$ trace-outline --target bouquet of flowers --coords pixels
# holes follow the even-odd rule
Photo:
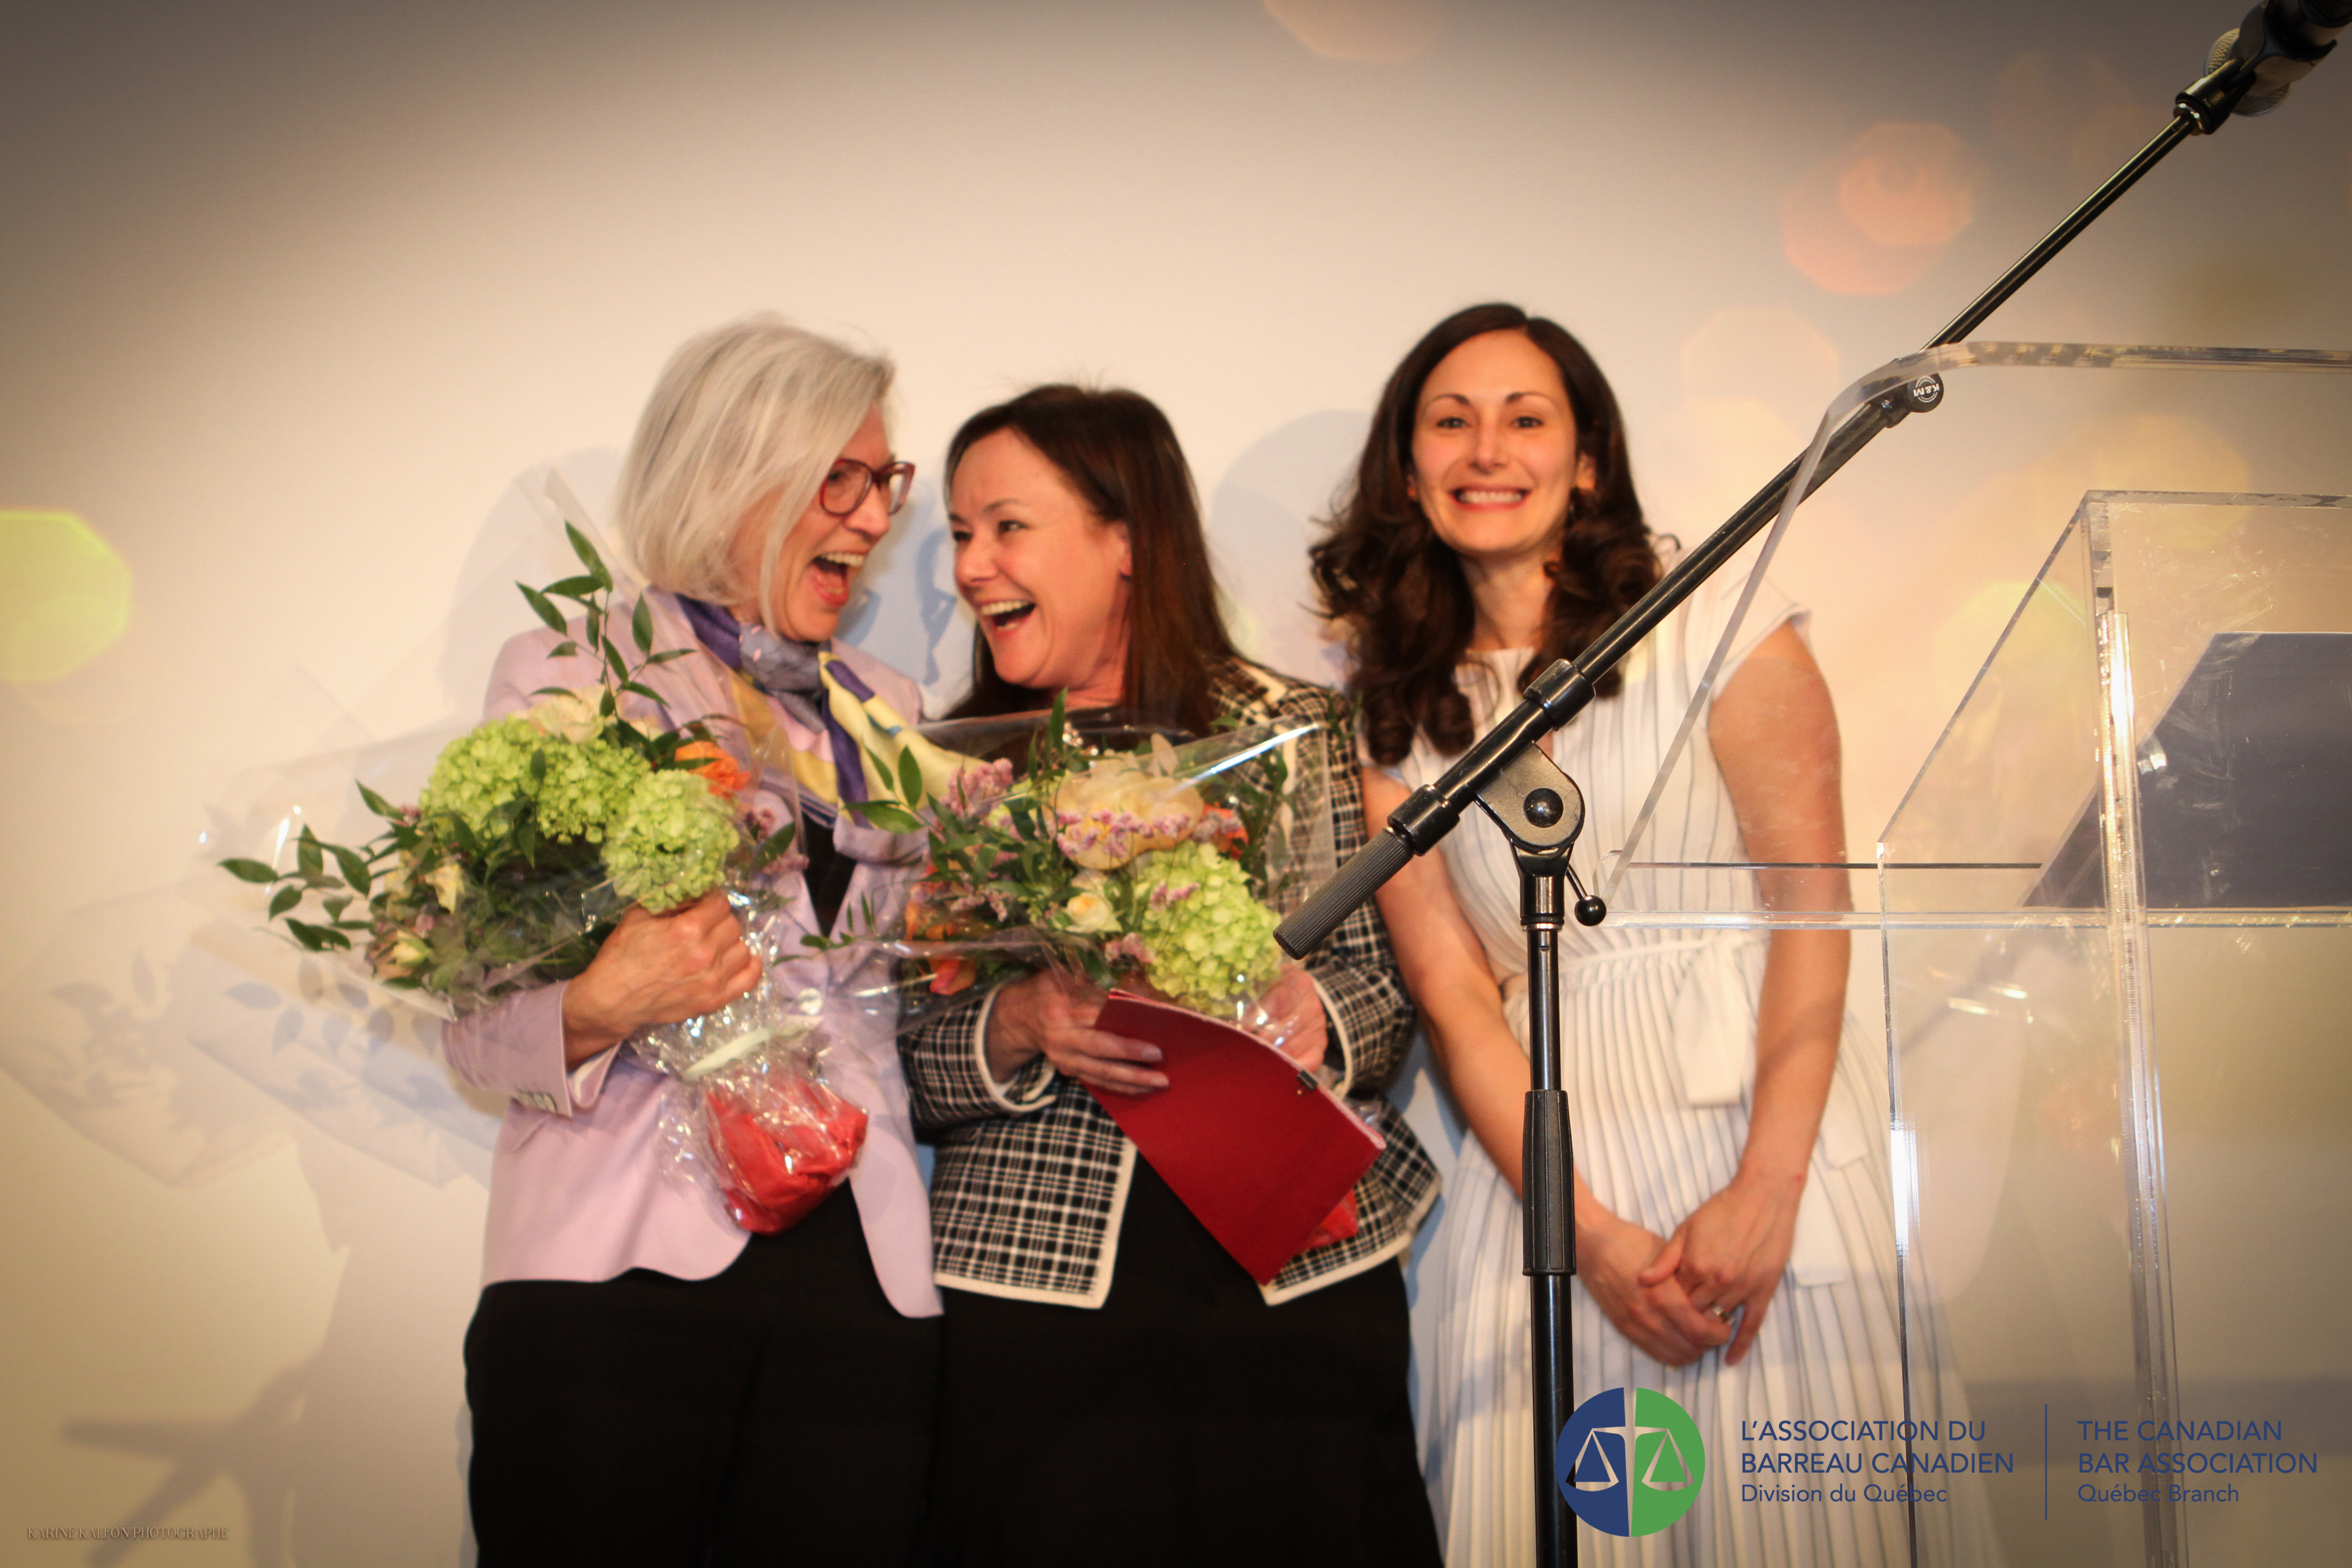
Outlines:
[[[583,572],[538,589],[517,584],[534,613],[561,637],[553,657],[590,653],[601,669],[596,686],[542,689],[529,710],[484,722],[443,749],[415,805],[395,805],[362,783],[359,791],[385,830],[359,847],[325,842],[306,826],[290,840],[291,868],[248,858],[220,862],[232,876],[272,889],[265,916],[304,950],[362,958],[372,978],[450,1016],[470,1013],[518,990],[566,979],[584,972],[628,905],[660,913],[724,888],[761,957],[773,964],[753,917],[774,905],[759,875],[792,846],[796,825],[761,820],[745,798],[757,773],[719,743],[708,720],[669,729],[639,722],[625,712],[625,698],[659,703],[644,673],[691,650],[655,650],[651,609],[641,595],[626,621],[634,656],[613,637],[614,577],[588,538],[566,525]],[[846,1174],[863,1139],[865,1114],[824,1086],[814,1022],[787,1026],[766,983],[718,1013],[632,1039],[637,1058],[677,1078],[678,1157],[717,1171],[730,1208],[749,1229],[781,1229]],[[554,601],[579,605],[577,629]]]
[[[1051,966],[1097,984],[1149,994],[1237,1026],[1279,1047],[1286,1026],[1261,1004],[1287,963],[1272,937],[1278,921],[1330,873],[1333,861],[1323,727],[1317,722],[1264,724],[1180,742],[1161,731],[1139,735],[1113,716],[1066,714],[1058,700],[1050,713],[932,727],[929,738],[971,752],[1010,738],[1025,752],[1025,769],[1008,757],[969,764],[941,795],[927,799],[909,770],[900,770],[901,831],[928,825],[930,862],[907,909],[902,989],[930,994],[893,999],[908,1023],[969,987]],[[1358,1213],[1350,1192],[1303,1244],[1311,1248],[1356,1234]]]
[[[707,721],[656,730],[622,715],[623,695],[659,700],[640,679],[647,668],[687,656],[688,649],[654,650],[650,607],[640,598],[630,619],[633,661],[608,633],[612,574],[588,540],[574,528],[569,534],[586,571],[538,590],[517,584],[539,617],[563,637],[555,658],[593,650],[605,675],[597,687],[543,689],[530,710],[485,722],[444,748],[415,805],[397,807],[362,784],[357,787],[385,831],[356,848],[321,841],[306,826],[293,839],[291,869],[245,858],[220,862],[234,877],[274,889],[266,915],[309,952],[352,951],[361,940],[374,980],[394,989],[425,993],[451,1013],[467,1013],[518,989],[569,978],[583,971],[629,903],[659,913],[727,885],[742,886],[789,847],[795,829],[788,822],[765,837],[732,804],[754,775],[718,744]],[[554,598],[582,605],[583,630],[574,637]]]
[[[910,770],[899,770],[904,827],[929,826],[930,862],[906,910],[906,939],[896,950],[911,962],[909,980],[935,999],[1050,964],[1101,985],[1142,990],[1233,1023],[1263,1024],[1255,1005],[1285,963],[1272,931],[1332,865],[1322,727],[1314,723],[1265,724],[1178,743],[1162,731],[1141,735],[1112,720],[1066,714],[1058,701],[1049,714],[934,727],[931,738],[977,750],[1011,737],[1027,752],[1023,769],[1009,755],[969,764],[943,793],[927,798]]]

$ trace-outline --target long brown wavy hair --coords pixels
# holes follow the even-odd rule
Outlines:
[[[1170,421],[1154,403],[1134,391],[1048,384],[971,416],[955,434],[946,458],[947,484],[970,447],[999,431],[1013,430],[1054,465],[1098,521],[1127,523],[1133,584],[1121,706],[1149,722],[1172,724],[1198,735],[1210,731],[1216,719],[1212,679],[1216,669],[1239,658],[1223,620],[1193,479]],[[951,710],[954,717],[993,715],[1048,708],[1055,693],[1013,685],[996,671],[984,631],[975,626],[971,691]]]
[[[1633,487],[1618,405],[1606,378],[1580,342],[1558,324],[1507,303],[1490,303],[1464,310],[1438,323],[1405,355],[1382,391],[1349,491],[1309,556],[1323,613],[1341,629],[1353,659],[1350,688],[1360,699],[1369,753],[1381,764],[1401,762],[1422,734],[1442,753],[1458,753],[1474,739],[1471,705],[1455,680],[1473,636],[1475,608],[1458,558],[1438,535],[1410,490],[1413,437],[1423,388],[1435,366],[1462,343],[1488,332],[1521,332],[1558,365],[1569,397],[1579,454],[1593,463],[1594,483],[1570,496],[1560,555],[1547,569],[1551,584],[1541,640],[1519,678],[1522,685],[1555,660],[1581,651],[1657,581],[1661,567]],[[1596,684],[1604,698],[1622,688],[1614,668]]]

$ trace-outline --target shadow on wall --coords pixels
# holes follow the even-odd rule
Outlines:
[[[0,1063],[82,1134],[169,1186],[199,1186],[292,1141],[341,1273],[322,1342],[303,1361],[268,1381],[243,1411],[208,1421],[154,1420],[113,1410],[65,1424],[65,1442],[168,1462],[154,1489],[114,1524],[152,1525],[224,1476],[243,1494],[250,1563],[300,1561],[347,1564],[448,1562],[461,1550],[463,1414],[459,1344],[477,1287],[480,1213],[496,1120],[457,1088],[440,1065],[433,1019],[386,1005],[324,964],[220,917],[177,936],[164,927],[188,924],[190,905],[169,892],[116,900],[73,913],[29,968],[37,979],[0,1003],[19,1026],[0,1045]],[[100,1547],[88,1561],[111,1563],[127,1543]],[[149,960],[150,943],[173,954],[163,966]]]
[[[151,1459],[164,1467],[154,1485],[116,1524],[152,1525],[226,1478],[247,1510],[242,1555],[253,1563],[404,1564],[471,1561],[462,1494],[467,1439],[459,1346],[478,1287],[481,1212],[502,1104],[456,1081],[440,1059],[437,1018],[340,964],[307,955],[259,929],[265,896],[215,868],[226,853],[275,858],[278,840],[307,822],[326,837],[361,841],[373,827],[350,782],[359,776],[392,798],[413,797],[444,740],[470,725],[497,647],[530,622],[511,584],[561,574],[568,552],[537,504],[538,473],[524,476],[489,513],[449,603],[419,620],[431,630],[359,706],[362,717],[401,711],[421,692],[448,704],[436,723],[381,743],[305,670],[289,666],[257,694],[269,739],[231,745],[231,756],[264,758],[291,732],[312,737],[307,759],[238,774],[204,802],[208,824],[178,882],[92,902],[58,916],[47,942],[0,986],[0,1065],[77,1132],[166,1187],[199,1188],[291,1143],[341,1273],[320,1343],[260,1348],[278,1366],[241,1410],[208,1420],[164,1419],[115,1408],[66,1420],[62,1447]],[[609,461],[589,453],[573,488],[598,499],[609,486]],[[95,1546],[89,1563],[118,1562],[134,1542]]]
[[[1226,601],[1227,622],[1243,653],[1277,670],[1319,683],[1337,686],[1346,675],[1343,650],[1322,635],[1308,571],[1307,549],[1321,537],[1336,498],[1349,483],[1364,438],[1367,413],[1332,410],[1311,414],[1287,423],[1243,451],[1208,500],[1207,529]]]
[[[953,582],[953,549],[943,506],[936,488],[919,483],[882,546],[877,549],[861,575],[856,599],[841,624],[839,637],[916,679],[923,690],[925,715],[935,715],[961,694],[968,685],[971,618],[959,613],[961,602]]]
[[[226,1476],[246,1501],[249,1560],[255,1568],[279,1568],[289,1562],[287,1542],[299,1454],[304,1443],[302,1408],[313,1369],[306,1361],[273,1376],[244,1410],[222,1420],[160,1422],[90,1421],[68,1423],[63,1435],[69,1443],[168,1462],[166,1476],[117,1524],[128,1528],[153,1527]],[[84,1560],[98,1568],[121,1562],[140,1542],[120,1539],[96,1545]]]

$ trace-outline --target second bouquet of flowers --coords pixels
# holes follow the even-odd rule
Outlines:
[[[902,769],[904,827],[929,826],[929,866],[908,907],[901,952],[909,962],[904,1016],[916,1020],[940,999],[1042,967],[1056,967],[1097,985],[1139,991],[1264,1034],[1259,1001],[1285,966],[1272,931],[1333,866],[1323,728],[1312,722],[1263,724],[1189,740],[1130,725],[1115,713],[1066,713],[1058,703],[1050,712],[931,726],[929,738],[974,757],[943,794],[927,796],[910,770]]]
[[[888,1003],[907,1028],[970,989],[1047,967],[1137,997],[1112,998],[1127,1028],[1152,1027],[1171,1080],[1167,1100],[1096,1097],[1214,1237],[1263,1282],[1300,1251],[1354,1236],[1359,1222],[1351,1185],[1376,1155],[1380,1134],[1328,1089],[1338,1075],[1277,1058],[1299,1016],[1274,930],[1330,872],[1334,863],[1324,725],[1320,721],[1275,722],[1183,740],[1100,712],[1068,714],[1057,704],[1051,712],[933,726],[926,735],[965,754],[1011,752],[968,764],[941,796],[926,799],[910,769],[902,771],[903,828],[928,824],[929,865],[908,908],[901,984]],[[1297,1125],[1295,1097],[1311,1090],[1330,1105]],[[1251,1141],[1285,1125],[1278,1148]],[[1180,1009],[1214,1021],[1206,1028],[1188,1026]]]

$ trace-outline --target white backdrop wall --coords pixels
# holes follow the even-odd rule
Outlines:
[[[950,695],[971,633],[950,595],[936,488],[940,449],[962,416],[1034,380],[1071,375],[1133,385],[1163,403],[1188,444],[1244,641],[1303,674],[1337,668],[1303,607],[1303,555],[1388,367],[1443,312],[1503,297],[1562,319],[1612,371],[1657,526],[1695,539],[1794,451],[1837,386],[1920,342],[2159,123],[2231,5],[2158,0],[1929,6],[1399,0],[1129,3],[293,5],[221,0],[201,8],[110,3],[0,10],[0,1159],[7,1316],[0,1344],[0,1561],[414,1563],[467,1561],[458,1344],[474,1291],[490,1109],[457,1094],[416,1033],[255,947],[249,909],[203,864],[289,799],[327,800],[360,753],[394,777],[473,712],[492,649],[527,619],[509,584],[561,571],[560,542],[528,496],[551,465],[596,504],[658,365],[686,333],[758,307],[891,351],[902,369],[896,444],[923,472],[850,635]],[[2352,65],[2331,64],[2273,117],[2186,147],[1993,321],[1989,335],[2052,340],[2352,347]],[[1833,502],[1790,542],[1780,575],[1820,611],[1815,637],[1846,716],[1853,844],[1864,849],[2079,490],[2115,464],[2192,489],[2242,485],[2249,465],[2226,429],[2128,421],[2060,432],[1988,526],[1908,546]],[[36,1542],[27,1532],[131,1524],[218,1530],[212,1542]]]

